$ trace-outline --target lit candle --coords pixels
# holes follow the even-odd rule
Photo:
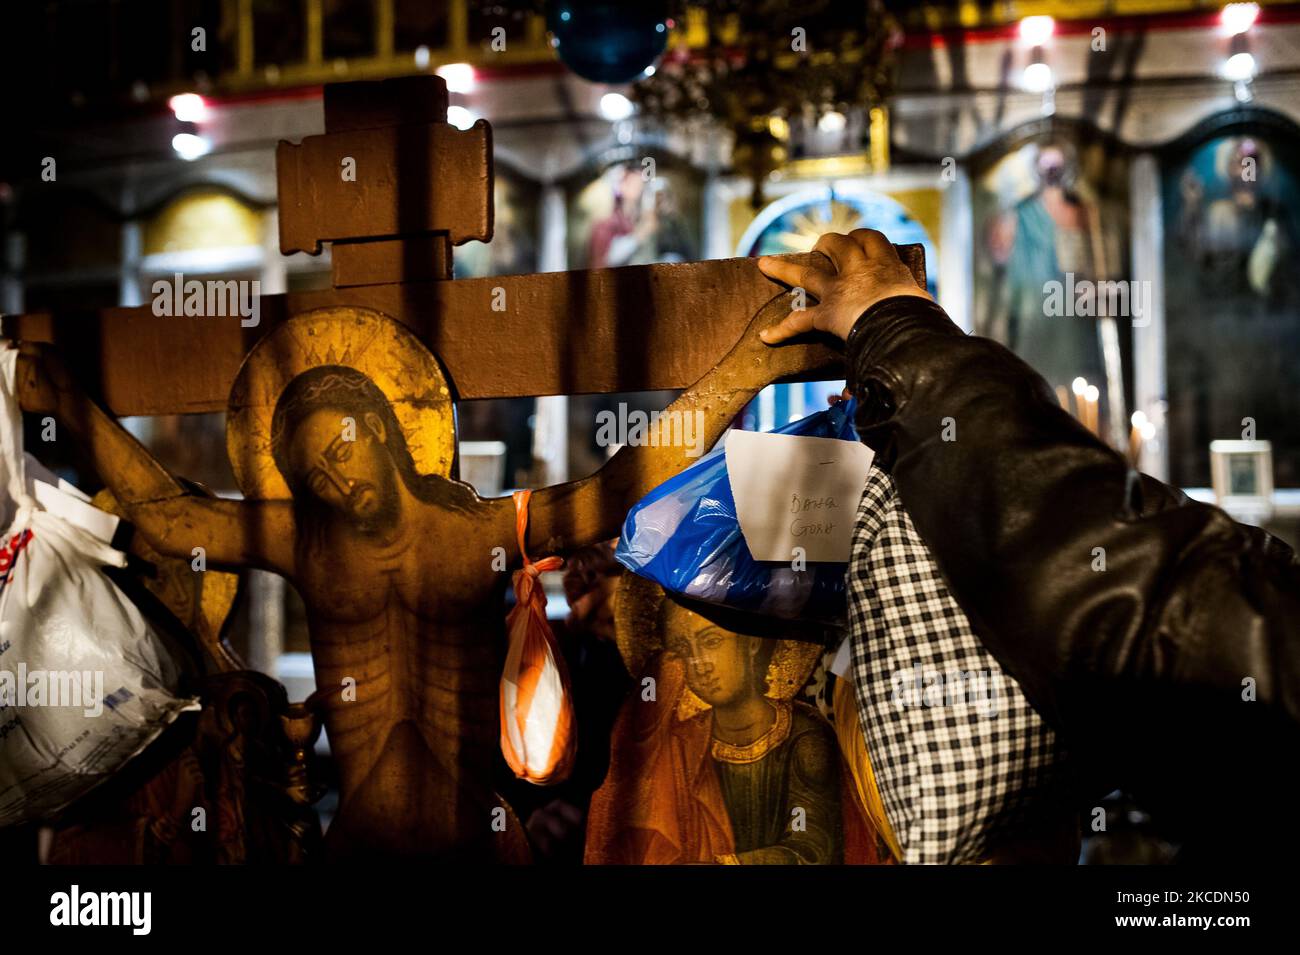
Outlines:
[[[1088,386],[1086,379],[1080,376],[1075,378],[1072,383],[1071,389],[1075,398],[1075,414],[1078,419],[1086,425],[1084,399]]]
[[[1143,436],[1143,428],[1148,422],[1146,415],[1140,410],[1136,410],[1131,417],[1131,427],[1128,452],[1130,466],[1136,468],[1139,461]]]
[[[1100,392],[1096,385],[1088,385],[1085,394],[1085,398],[1087,413],[1087,419],[1086,424],[1095,435],[1100,436],[1099,431],[1098,402]]]

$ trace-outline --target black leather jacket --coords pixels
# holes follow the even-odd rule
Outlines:
[[[1174,837],[1208,857],[1271,854],[1296,841],[1299,830],[1294,784],[1300,755],[1300,563],[1285,544],[1126,466],[1126,462],[1062,409],[1046,382],[1007,349],[988,339],[965,335],[934,303],[913,296],[880,301],[859,319],[846,343],[851,387],[859,399],[858,431],[893,477],[903,501],[977,633],[1080,762],[1090,783],[1082,803],[1118,786],[1134,793]],[[1097,548],[1104,548],[1105,570],[1095,570]],[[950,417],[956,440],[942,440]]]

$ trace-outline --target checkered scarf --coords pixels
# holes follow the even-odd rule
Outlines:
[[[977,638],[900,501],[891,477],[873,466],[858,509],[847,579],[848,624],[856,702],[867,748],[884,807],[907,863],[969,864],[987,858],[989,846],[1014,827],[1029,806],[1061,778],[1065,759],[1053,733],[1029,704],[1020,689]]]

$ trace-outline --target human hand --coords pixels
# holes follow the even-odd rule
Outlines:
[[[802,266],[770,256],[761,257],[757,264],[766,276],[784,284],[805,289],[819,304],[792,312],[780,324],[760,332],[760,338],[769,345],[774,345],[800,334],[815,330],[824,331],[845,340],[860,316],[875,303],[892,296],[911,295],[932,299],[927,291],[916,284],[911,272],[899,257],[892,243],[878,230],[858,229],[849,234],[827,233],[820,237],[813,250],[825,254],[834,270],[816,266]]]

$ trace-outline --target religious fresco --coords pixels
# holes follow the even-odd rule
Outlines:
[[[818,710],[799,699],[823,653],[817,630],[675,599],[648,581],[627,573],[619,585],[616,607],[616,638],[625,663],[636,682],[613,731],[609,774],[591,802],[585,861],[597,864],[825,864],[878,862],[884,858],[843,768],[834,729]]]
[[[568,249],[570,269],[694,261],[700,258],[702,246],[701,207],[701,173],[671,158],[638,156],[609,165],[593,177],[579,181],[570,187],[568,205]]]
[[[1209,443],[1217,439],[1258,439],[1272,442],[1275,486],[1300,486],[1300,372],[1294,359],[1300,350],[1300,130],[1290,128],[1242,130],[1210,137],[1173,152],[1165,165],[1162,185],[1165,262],[1167,422],[1171,481],[1185,487],[1211,485]]]
[[[1007,345],[1043,375],[1052,387],[1068,388],[1079,375],[1101,388],[1103,420],[1110,416],[1107,381],[1130,379],[1129,316],[1112,316],[1118,350],[1108,365],[1105,319],[1098,317],[1096,307],[1077,307],[1072,290],[1098,282],[1128,280],[1128,159],[1107,144],[1069,128],[1048,127],[1028,137],[1013,133],[1012,144],[995,144],[972,164],[972,197],[974,228],[974,331]],[[1059,283],[1065,297],[1058,303],[1051,297],[1052,283]]]

